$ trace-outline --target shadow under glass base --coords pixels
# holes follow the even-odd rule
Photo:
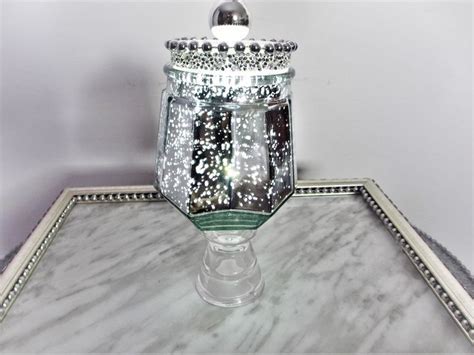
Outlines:
[[[201,268],[196,281],[196,289],[201,298],[210,304],[222,307],[235,307],[244,305],[252,302],[261,295],[264,287],[264,282],[262,276],[256,257],[249,239],[255,234],[255,231],[235,231],[233,232],[217,232],[205,233],[206,237],[209,241],[206,249]],[[227,242],[227,244],[216,243],[218,242]]]

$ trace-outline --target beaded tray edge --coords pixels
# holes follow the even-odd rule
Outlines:
[[[350,180],[321,180],[299,181],[296,187],[296,197],[314,196],[331,196],[354,194],[359,194],[385,226],[437,297],[470,342],[474,345],[474,301],[451,273],[413,228],[406,218],[381,189],[373,179],[352,179]],[[39,223],[0,277],[0,323],[6,316],[8,311],[21,291],[74,206],[79,203],[100,203],[153,202],[166,201],[152,186],[120,186],[118,187],[72,188],[64,190],[58,197]]]

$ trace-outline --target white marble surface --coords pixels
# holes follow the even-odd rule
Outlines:
[[[473,348],[381,224],[357,196],[340,197],[292,198],[257,234],[254,245],[267,284],[262,298],[254,304],[238,309],[220,309],[204,303],[194,291],[194,282],[205,245],[203,239],[190,223],[167,203],[141,203],[77,205],[0,327],[0,350],[6,352],[350,352],[472,352]]]

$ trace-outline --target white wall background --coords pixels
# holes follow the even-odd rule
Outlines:
[[[472,167],[472,2],[385,2],[251,1],[247,3],[253,15],[252,37],[296,39],[301,47],[293,58],[297,74],[294,83],[294,112],[297,159],[304,178],[374,177],[412,221],[447,246],[472,270],[474,266]],[[0,257],[25,238],[63,187],[85,185],[142,184],[152,181],[160,93],[165,83],[162,68],[169,56],[162,42],[175,36],[208,35],[207,15],[213,1],[136,2],[94,1],[75,2],[63,0],[47,2],[6,2],[2,3],[1,154],[1,215]]]

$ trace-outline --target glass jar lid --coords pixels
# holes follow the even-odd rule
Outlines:
[[[216,38],[211,39],[204,37],[199,39],[195,37],[188,38],[184,37],[167,41],[165,45],[171,53],[171,67],[188,71],[207,72],[259,72],[259,74],[274,74],[286,72],[290,66],[291,54],[299,48],[295,42],[286,40],[244,39],[249,31],[250,22],[248,12],[245,6],[241,1],[231,0],[225,0],[220,3],[211,11],[210,22],[211,31]]]

